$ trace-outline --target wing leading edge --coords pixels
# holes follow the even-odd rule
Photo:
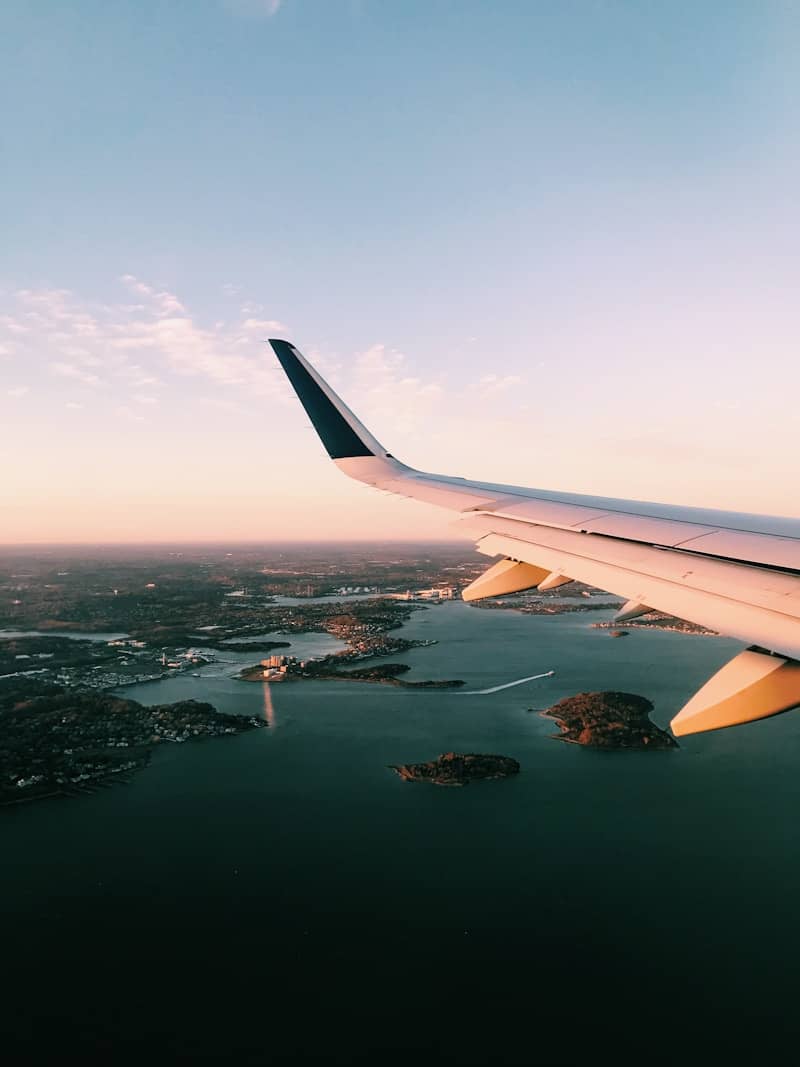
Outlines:
[[[417,471],[388,453],[293,345],[283,340],[269,341],[330,457],[345,474],[371,486],[460,512],[465,531],[476,539],[479,552],[503,558],[463,592],[467,600],[581,580],[626,598],[625,619],[656,609],[731,636],[750,646],[709,681],[671,721],[675,734],[688,734],[763,718],[800,705],[800,520],[769,517],[597,497],[480,482]]]

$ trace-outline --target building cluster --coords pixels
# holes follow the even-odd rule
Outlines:
[[[289,668],[290,662],[295,663],[294,657],[288,657],[284,655],[272,655],[260,661],[263,668],[263,676],[265,680],[282,680],[286,675]]]
[[[164,676],[164,671],[185,671],[193,667],[204,666],[217,660],[213,650],[193,648],[166,650],[156,650],[148,647],[144,640],[120,638],[105,642],[117,655],[117,659],[109,661],[107,657],[98,663],[63,664],[49,671],[44,667],[36,673],[47,673],[50,680],[62,685],[74,686],[79,685],[93,689],[102,690],[159,679]],[[53,657],[53,653],[41,653],[35,658],[48,659]],[[30,655],[21,654],[16,659],[33,659]],[[19,673],[34,673],[30,670]]]
[[[190,648],[186,650],[177,652],[174,658],[168,658],[166,651],[163,650],[160,661],[162,666],[171,669],[179,669],[184,668],[189,665],[204,665],[214,661],[215,655],[206,650],[199,650],[194,648]]]

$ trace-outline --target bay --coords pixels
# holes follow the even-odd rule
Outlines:
[[[555,741],[553,724],[531,711],[585,689],[620,689],[649,697],[660,725],[739,647],[727,639],[642,630],[616,641],[590,625],[612,612],[539,617],[454,603],[415,613],[399,635],[439,642],[401,654],[411,679],[462,678],[466,689],[481,689],[552,669],[553,676],[468,700],[457,690],[420,691],[343,681],[246,683],[228,675],[177,676],[124,689],[124,695],[148,704],[190,698],[212,701],[221,711],[263,716],[269,728],[209,743],[162,746],[132,784],[3,811],[4,944],[15,973],[13,1037],[46,1043],[43,1014],[74,1044],[136,1059],[155,1047],[167,1056],[256,1062],[387,1062],[412,1056],[456,1062],[580,1062],[600,1042],[612,1042],[618,1059],[686,1057],[686,1045],[715,1054],[769,1045],[777,1012],[786,1037],[800,935],[794,915],[800,881],[798,749],[800,718],[791,714],[743,728],[683,739],[675,752],[600,752]],[[449,750],[499,753],[521,761],[519,777],[455,790],[403,783],[387,765],[429,759]],[[90,977],[74,985],[67,978],[79,962]]]

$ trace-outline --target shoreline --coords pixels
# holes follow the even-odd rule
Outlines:
[[[613,630],[623,628],[628,631],[633,630],[647,631],[652,630],[664,632],[673,632],[688,636],[720,637],[725,636],[718,632],[689,623],[684,625],[667,623],[663,624],[656,620],[651,623],[634,621],[619,623],[613,621],[608,621],[592,623],[590,627],[603,630]]]

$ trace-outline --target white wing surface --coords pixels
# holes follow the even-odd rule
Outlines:
[[[466,480],[418,471],[393,458],[362,424],[292,344],[282,340],[269,341],[331,458],[346,475],[380,489],[460,512],[466,533],[475,538],[478,551],[501,559],[462,593],[466,601],[539,587],[544,590],[575,579],[625,597],[627,603],[617,617],[619,621],[658,610],[730,636],[749,646],[716,674],[672,720],[672,730],[680,735],[740,724],[773,715],[800,704],[800,520],[735,513],[556,492]]]

